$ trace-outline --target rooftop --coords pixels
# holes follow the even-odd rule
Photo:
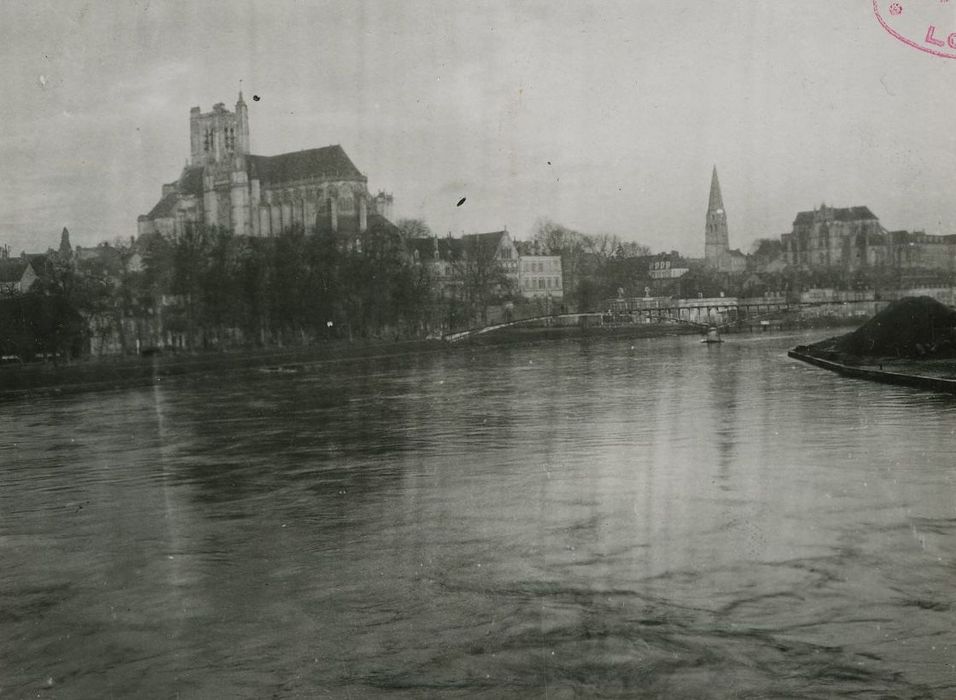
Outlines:
[[[29,261],[22,258],[14,258],[12,259],[0,259],[0,283],[15,283],[21,280],[27,268],[30,264]]]
[[[872,220],[877,220],[877,217],[865,206],[857,206],[842,208],[837,208],[822,206],[818,209],[799,212],[794,221],[794,226],[803,225],[810,225],[819,220],[830,220],[844,222],[849,221]]]
[[[247,156],[249,172],[252,177],[258,177],[263,183],[280,183],[306,179],[313,177],[329,177],[360,178],[364,177],[339,144],[271,156],[263,156],[251,155]]]

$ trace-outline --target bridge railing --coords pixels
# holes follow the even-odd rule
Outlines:
[[[606,314],[599,312],[587,312],[583,313],[543,315],[519,319],[507,322],[449,333],[442,336],[443,340],[455,342],[479,335],[511,327],[525,326],[533,326],[539,324],[543,324],[551,326],[571,326],[575,323],[580,324],[585,320],[597,321],[600,326],[604,324]]]

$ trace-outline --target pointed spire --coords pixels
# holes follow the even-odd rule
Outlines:
[[[716,170],[716,166],[714,166],[712,174],[712,179],[709,199],[708,212],[712,212],[724,209],[718,176]]]
[[[68,260],[72,255],[72,247],[70,241],[69,232],[65,225],[61,233],[61,240],[59,248],[59,254]]]

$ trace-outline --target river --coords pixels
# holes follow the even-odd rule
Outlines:
[[[556,341],[314,365],[289,374],[251,370],[165,379],[153,387],[0,403],[0,698],[627,697],[956,697],[956,431],[955,398],[846,379],[787,358],[786,348],[823,338],[823,333],[728,336],[722,346],[703,346],[693,337]]]

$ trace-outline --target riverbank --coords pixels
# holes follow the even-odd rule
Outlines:
[[[215,352],[169,353],[147,357],[122,357],[110,356],[82,359],[69,364],[33,363],[0,367],[0,400],[47,394],[67,394],[156,384],[166,378],[195,374],[215,374],[252,369],[282,373],[294,371],[302,366],[425,353],[454,351],[460,347],[501,345],[586,337],[656,337],[699,333],[699,329],[688,326],[656,326],[623,326],[512,328],[474,337],[458,345],[441,340],[329,342],[319,345],[287,348],[245,349]]]
[[[911,297],[896,301],[851,333],[834,337],[806,346],[799,346],[789,351],[789,356],[845,376],[884,383],[909,386],[956,394],[956,311],[928,297]]]
[[[787,352],[788,356],[848,377],[948,393],[956,394],[956,363],[909,363],[904,367],[888,367],[886,362],[873,365],[851,365],[818,357],[811,353],[808,346],[801,346]]]
[[[440,340],[331,342],[320,345],[288,348],[246,349],[216,352],[170,353],[148,357],[104,357],[83,359],[69,364],[33,363],[0,367],[0,401],[46,394],[67,394],[91,391],[99,391],[154,384],[168,378],[192,374],[224,373],[258,368],[264,371],[288,372],[304,365],[341,362],[412,354],[453,351],[457,347],[534,343],[577,338],[599,339],[604,338],[636,339],[700,334],[702,329],[691,325],[669,324],[608,324],[589,326],[514,327],[476,336],[456,345]],[[807,324],[788,324],[780,327],[753,329],[728,329],[723,332],[729,335],[750,334],[794,328],[808,328]]]
[[[313,346],[289,348],[253,349],[219,352],[173,353],[148,357],[107,357],[81,360],[69,364],[37,363],[0,367],[0,400],[44,394],[55,394],[105,390],[153,384],[176,376],[204,373],[224,373],[238,370],[255,369],[289,371],[301,365],[342,362],[419,353],[444,351],[448,345],[436,339],[427,341],[353,342],[342,341]]]

